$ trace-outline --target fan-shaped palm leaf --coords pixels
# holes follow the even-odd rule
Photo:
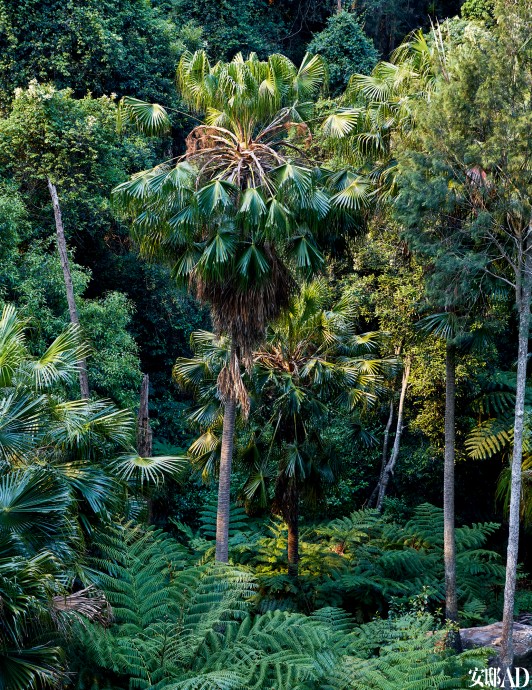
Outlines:
[[[189,466],[189,459],[185,456],[161,456],[144,458],[137,454],[121,455],[113,461],[111,465],[114,471],[120,478],[128,481],[133,479],[142,484],[146,482],[158,483],[169,477],[175,478],[182,474],[186,467]]]

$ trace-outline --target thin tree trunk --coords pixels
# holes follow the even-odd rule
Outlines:
[[[53,205],[56,229],[58,250],[64,278],[67,300],[71,323],[79,326],[79,318],[76,305],[66,242],[60,206],[56,187],[48,178],[48,185]],[[81,394],[82,398],[88,399],[90,395],[88,380],[86,360],[84,359],[79,362],[79,375]]]
[[[146,373],[143,377],[141,386],[137,430],[137,451],[140,457],[146,458],[152,456],[153,450],[153,438],[149,416],[149,377]],[[153,501],[148,487],[146,500],[147,504],[147,520],[148,524],[152,524],[153,520]]]
[[[299,493],[296,478],[291,478],[288,493],[288,503],[289,507],[288,514],[285,518],[287,523],[288,533],[287,545],[288,567],[288,575],[294,578],[298,577],[299,550]]]
[[[509,517],[509,527],[502,633],[500,661],[503,672],[512,667],[514,658],[513,636],[514,608],[519,539],[522,461],[525,397],[529,331],[530,325],[530,304],[532,284],[531,225],[528,230],[529,238],[527,242],[523,273],[516,299],[519,317],[517,375],[512,461],[511,466],[511,491]]]
[[[228,555],[229,524],[230,510],[230,487],[236,413],[236,400],[233,394],[226,399],[223,424],[221,454],[220,458],[219,479],[216,534],[216,551],[215,558],[217,562],[228,563]]]
[[[458,619],[457,593],[456,586],[456,563],[454,490],[455,436],[456,379],[456,348],[451,342],[446,344],[446,391],[444,431],[445,435],[443,504],[444,512],[444,558],[446,601],[446,619],[453,624],[453,628],[449,634],[447,640],[448,645],[458,652],[462,651],[461,639],[459,631],[454,629]]]
[[[375,504],[386,465],[388,457],[389,439],[390,432],[393,421],[394,412],[393,397],[391,398],[388,419],[384,433],[381,467],[379,475],[379,479],[368,501],[368,506],[371,507]]]
[[[382,507],[391,475],[393,474],[398,457],[400,448],[400,444],[403,427],[403,419],[404,405],[409,378],[411,364],[410,357],[405,358],[402,380],[401,390],[398,408],[396,431],[394,442],[390,459],[385,468],[380,482],[376,508],[380,511]]]
[[[140,401],[138,417],[137,446],[138,453],[142,457],[152,457],[153,442],[149,416],[149,376],[145,373],[142,380],[140,396]]]

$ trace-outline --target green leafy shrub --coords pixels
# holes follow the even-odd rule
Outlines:
[[[331,91],[335,96],[345,89],[351,76],[356,73],[369,74],[377,62],[378,54],[371,39],[366,35],[355,14],[345,11],[330,16],[324,29],[315,35],[308,47],[309,52],[321,55],[327,61],[329,69],[329,80]]]

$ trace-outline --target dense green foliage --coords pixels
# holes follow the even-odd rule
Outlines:
[[[355,73],[370,73],[377,60],[377,53],[371,41],[365,34],[356,16],[351,13],[343,11],[330,17],[325,28],[313,37],[307,49],[312,53],[322,55],[327,61],[329,68],[329,83],[332,95],[337,95],[345,89],[351,75]]]

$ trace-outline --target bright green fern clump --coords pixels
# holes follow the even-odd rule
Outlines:
[[[242,524],[229,542],[233,561],[252,568],[259,582],[262,611],[278,607],[294,610],[333,605],[342,606],[354,612],[359,620],[367,620],[378,612],[407,609],[413,599],[421,595],[425,601],[421,607],[434,613],[443,607],[445,599],[443,560],[443,510],[429,504],[421,504],[406,524],[393,523],[373,510],[355,511],[349,516],[322,525],[303,527],[300,534],[301,550],[298,581],[288,577],[286,563],[287,533],[285,524],[276,518],[264,533]],[[499,614],[499,597],[504,579],[504,568],[497,553],[486,548],[488,540],[499,527],[494,522],[456,528],[458,590],[462,621],[471,623],[495,620]],[[196,540],[193,545],[205,554],[205,547]]]
[[[357,628],[348,612],[335,608],[322,608],[309,615],[278,610],[257,614],[255,608],[257,586],[250,572],[233,567],[208,563],[194,567],[182,567],[187,558],[186,549],[161,531],[125,524],[107,527],[97,540],[101,555],[96,560],[95,578],[112,608],[112,623],[106,627],[94,622],[77,626],[78,662],[84,670],[79,676],[79,687],[110,687],[148,690],[327,690],[407,688],[411,690],[466,687],[467,671],[471,666],[485,663],[485,653],[478,652],[454,656],[443,650],[443,631],[436,631],[435,619],[426,614],[409,614],[385,621],[379,619]],[[366,516],[366,524],[373,525],[373,518]]]

